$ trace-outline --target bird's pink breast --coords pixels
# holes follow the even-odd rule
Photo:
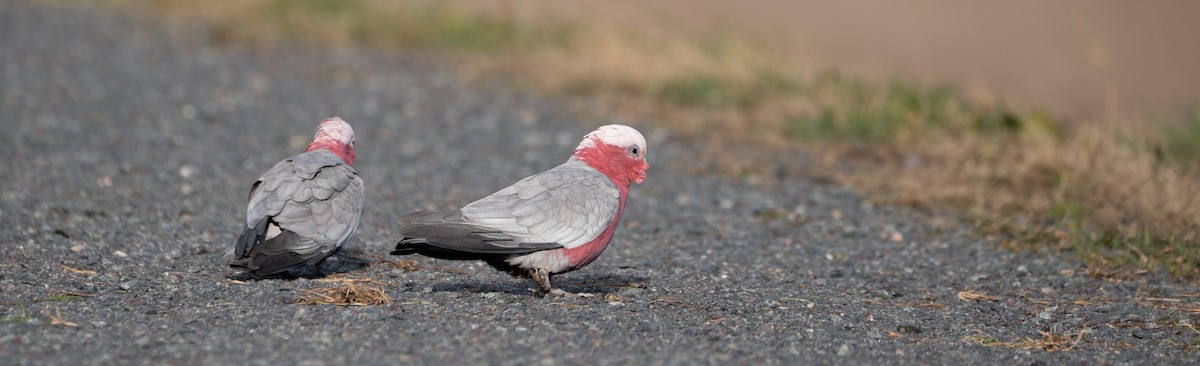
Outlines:
[[[572,248],[563,248],[563,254],[568,257],[569,267],[564,272],[570,271],[581,268],[589,264],[595,260],[601,255],[608,245],[617,227],[625,205],[626,193],[626,189],[621,189],[617,211],[602,233],[594,239],[582,245]]]

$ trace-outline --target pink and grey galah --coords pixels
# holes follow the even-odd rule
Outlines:
[[[357,229],[364,206],[364,190],[362,181],[353,167],[355,135],[350,125],[337,116],[325,120],[320,124],[313,140],[305,152],[288,158],[278,163],[259,178],[249,190],[246,224],[233,249],[224,256],[230,267],[242,269],[254,277],[268,276],[305,266],[315,266],[342,248]]]
[[[536,174],[452,212],[414,212],[400,218],[402,239],[396,246],[393,255],[419,254],[435,258],[455,260],[482,260],[499,270],[521,277],[531,277],[541,289],[539,295],[566,293],[552,287],[550,276],[579,269],[596,260],[611,241],[622,214],[631,184],[642,182],[649,166],[645,160],[647,151],[646,140],[636,129],[622,125],[605,125],[586,135],[565,163],[544,172]]]

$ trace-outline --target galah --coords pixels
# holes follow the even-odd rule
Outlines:
[[[645,160],[647,149],[645,138],[636,130],[625,125],[605,125],[586,135],[566,163],[523,179],[508,187],[451,212],[414,212],[400,217],[402,239],[396,246],[393,255],[419,254],[435,258],[455,260],[482,260],[499,270],[521,277],[531,277],[541,289],[539,295],[567,293],[552,287],[550,276],[582,268],[598,258],[610,242],[622,214],[631,183],[642,183],[649,166]]]
[[[270,276],[290,269],[316,265],[342,248],[349,240],[358,226],[364,205],[364,190],[362,181],[353,167],[355,135],[350,125],[338,117],[325,119],[319,126],[314,138],[305,152],[285,159],[264,173],[249,190],[246,224],[233,249],[224,256],[231,267],[241,269],[256,277]]]

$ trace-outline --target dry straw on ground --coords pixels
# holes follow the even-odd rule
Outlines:
[[[52,315],[48,310],[44,313],[51,321],[51,325],[62,325],[72,327],[76,327],[79,325],[77,323],[69,321],[63,319],[59,307],[55,307]]]
[[[993,296],[989,296],[983,293],[972,291],[974,290],[967,290],[956,293],[956,297],[960,300],[967,301],[997,301],[1000,299]]]
[[[83,274],[87,275],[96,274],[96,271],[90,270],[80,269],[71,267],[69,266],[63,265],[63,272],[66,273]]]
[[[340,286],[324,287],[306,290],[292,303],[309,305],[316,304],[328,304],[346,306],[361,306],[390,304],[391,300],[384,291],[378,288],[364,285],[360,283],[371,283],[371,279],[344,279],[336,278],[332,279],[318,280],[324,282],[333,282],[340,283]]]
[[[1035,339],[1027,337],[1012,341],[1001,341],[994,337],[982,331],[978,331],[982,336],[968,336],[964,338],[967,342],[976,343],[984,346],[993,347],[999,347],[1023,349],[1038,349],[1046,351],[1068,351],[1076,347],[1083,338],[1086,328],[1085,328],[1073,335],[1060,334],[1038,330],[1042,339]]]

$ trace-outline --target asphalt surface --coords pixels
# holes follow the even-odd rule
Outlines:
[[[546,100],[492,86],[465,86],[427,57],[295,45],[264,48],[213,45],[205,28],[171,26],[87,9],[0,2],[0,259],[0,364],[761,364],[958,364],[970,362],[1005,364],[1196,364],[1198,288],[1155,273],[1120,281],[1093,278],[1079,262],[1055,253],[1009,252],[972,234],[969,227],[901,208],[874,206],[847,188],[815,182],[785,167],[803,165],[804,157],[752,154],[730,146],[732,156],[752,156],[782,168],[772,180],[720,176],[695,168],[700,145],[642,121],[618,121],[638,127],[649,137],[651,169],[645,183],[633,188],[623,221],[609,250],[590,267],[554,278],[567,291],[596,293],[588,298],[539,299],[531,295],[532,282],[498,273],[484,265],[385,255],[396,241],[394,219],[412,210],[456,207],[565,160],[581,135],[612,119],[581,120],[563,100]],[[386,306],[291,305],[305,290],[335,285],[315,279],[232,282],[220,258],[237,236],[250,183],[274,162],[301,151],[319,121],[333,114],[348,120],[358,132],[356,167],[366,183],[369,204],[348,250],[325,265],[339,276],[371,280],[392,299]],[[979,345],[980,338],[1004,342],[1044,338],[1040,332],[1071,337],[1063,352]],[[995,301],[959,300],[955,295],[968,289],[996,297]]]

